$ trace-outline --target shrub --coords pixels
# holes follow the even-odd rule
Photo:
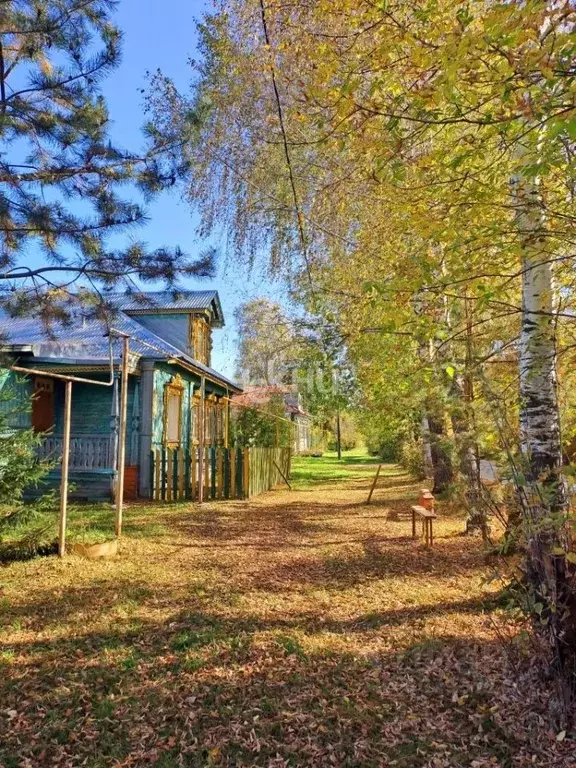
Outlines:
[[[415,478],[422,479],[426,476],[423,455],[423,446],[420,438],[406,438],[401,445],[399,461],[401,465],[409,471]]]

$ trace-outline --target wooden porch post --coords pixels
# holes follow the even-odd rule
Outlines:
[[[123,335],[123,342],[121,380],[121,394],[120,415],[119,436],[118,459],[118,472],[116,488],[116,513],[115,526],[117,539],[121,536],[122,528],[123,501],[124,491],[124,477],[126,446],[126,433],[128,390],[128,376],[129,336]]]
[[[70,441],[71,411],[72,387],[72,380],[66,380],[65,385],[64,421],[63,432],[63,447],[61,473],[60,498],[59,532],[58,549],[59,557],[63,557],[66,550],[66,534],[68,491]]]
[[[199,413],[199,440],[198,444],[199,456],[199,466],[198,501],[199,504],[203,503],[204,491],[204,457],[205,429],[205,378],[203,375],[201,378],[200,400]]]

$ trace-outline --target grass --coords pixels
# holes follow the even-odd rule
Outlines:
[[[246,502],[162,505],[129,504],[119,558],[102,562],[50,557],[0,567],[0,766],[157,766],[352,766],[412,768],[572,767],[574,742],[557,740],[548,715],[549,694],[517,643],[512,657],[501,640],[509,625],[499,614],[485,581],[489,571],[477,540],[462,537],[463,517],[441,506],[436,549],[428,551],[410,537],[409,505],[419,487],[397,467],[386,466],[370,507],[364,503],[377,465],[368,457],[355,453],[338,462],[334,455],[294,460],[293,491],[279,490]],[[88,508],[91,528],[112,530],[113,509],[103,506]]]

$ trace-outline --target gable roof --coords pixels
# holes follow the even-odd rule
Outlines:
[[[37,317],[11,317],[6,313],[0,311],[0,346],[13,352],[30,352],[38,362],[78,365],[106,365],[110,358],[110,344],[107,325],[101,320],[89,317],[84,313],[78,311],[72,315],[70,323],[54,322],[48,330]],[[118,310],[111,320],[111,327],[130,336],[130,350],[133,355],[147,359],[173,361],[204,375],[237,392],[242,391],[238,385],[212,368],[194,359],[185,352],[146,328],[124,311]],[[122,342],[116,336],[111,342],[113,359],[116,364],[120,362]]]
[[[117,293],[104,294],[104,298],[117,308],[131,315],[145,314],[178,313],[186,314],[192,312],[208,311],[212,313],[214,327],[221,327],[225,325],[223,311],[217,290],[193,291],[176,289],[172,291]]]

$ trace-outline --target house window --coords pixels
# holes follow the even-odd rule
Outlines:
[[[182,398],[184,387],[180,377],[176,376],[170,383],[165,385],[164,402],[164,444],[170,447],[177,447],[180,445],[182,424]]]
[[[46,432],[51,430],[54,426],[54,380],[46,377],[36,377],[34,380],[34,392],[32,402],[32,409],[31,416],[32,426],[35,432]]]
[[[200,405],[200,394],[198,393],[193,396],[192,415],[192,428],[191,432],[192,436],[192,444],[197,445],[199,441]]]
[[[207,399],[205,403],[205,440],[206,444],[211,445],[215,442],[216,403],[211,399]]]
[[[224,409],[225,405],[223,401],[219,401],[216,406],[216,440],[218,444],[222,444],[225,442],[224,437]]]

